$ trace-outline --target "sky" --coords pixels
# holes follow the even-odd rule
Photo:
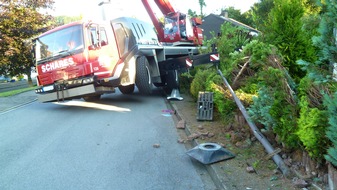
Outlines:
[[[102,19],[102,7],[97,5],[103,1],[108,1],[106,0],[55,0],[54,11],[48,11],[48,13],[57,16],[63,15],[72,16],[81,16],[88,19]],[[124,16],[135,17],[139,19],[151,22],[151,21],[143,5],[140,0],[111,0],[111,4],[104,4],[104,10],[106,17],[110,18],[114,18]],[[242,13],[250,9],[253,4],[258,2],[260,0],[204,0],[206,4],[206,7],[204,7],[203,12],[207,14],[212,13],[219,14],[222,7],[223,8],[234,7],[235,9],[239,9]],[[175,10],[180,12],[187,13],[189,8],[190,9],[200,14],[200,8],[198,0],[170,0],[171,4]],[[158,10],[155,3],[152,7]],[[158,12],[158,17],[161,16],[159,10]],[[147,0],[151,3],[153,3],[153,0]]]

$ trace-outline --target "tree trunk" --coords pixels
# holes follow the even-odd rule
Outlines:
[[[28,83],[28,84],[31,88],[33,86],[33,82],[31,76],[31,68],[30,68],[26,70],[27,79]]]

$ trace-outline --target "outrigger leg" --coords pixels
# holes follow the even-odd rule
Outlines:
[[[180,94],[179,89],[179,78],[178,71],[176,70],[170,70],[172,71],[168,71],[168,77],[167,75],[168,82],[168,86],[171,90],[172,88],[171,95],[166,98],[169,100],[183,100],[183,99]]]
[[[172,88],[171,95],[166,98],[169,100],[183,100],[183,96],[182,98],[180,95],[179,89],[175,89],[177,88],[173,89]]]

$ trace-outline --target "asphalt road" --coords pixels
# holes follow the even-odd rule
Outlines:
[[[128,95],[122,95],[118,93],[103,96],[101,101],[94,103],[90,103],[79,100],[62,103],[43,103],[35,102],[4,112],[0,115],[0,190],[41,189],[69,189],[135,190],[162,190],[214,189],[214,185],[210,182],[205,183],[207,172],[197,166],[186,153],[184,145],[177,143],[178,136],[173,118],[166,112],[168,108],[165,99],[159,91],[152,96]]]

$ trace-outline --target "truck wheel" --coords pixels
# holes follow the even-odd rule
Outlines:
[[[144,56],[142,56],[138,58],[136,64],[136,84],[140,93],[143,94],[151,94],[152,92],[152,83],[150,71],[150,67],[147,58]]]
[[[84,96],[83,99],[88,102],[92,102],[100,100],[101,96],[100,94],[98,95],[92,95]]]
[[[121,92],[123,94],[130,94],[134,92],[135,85],[133,84],[125,86],[119,86],[118,88]]]

